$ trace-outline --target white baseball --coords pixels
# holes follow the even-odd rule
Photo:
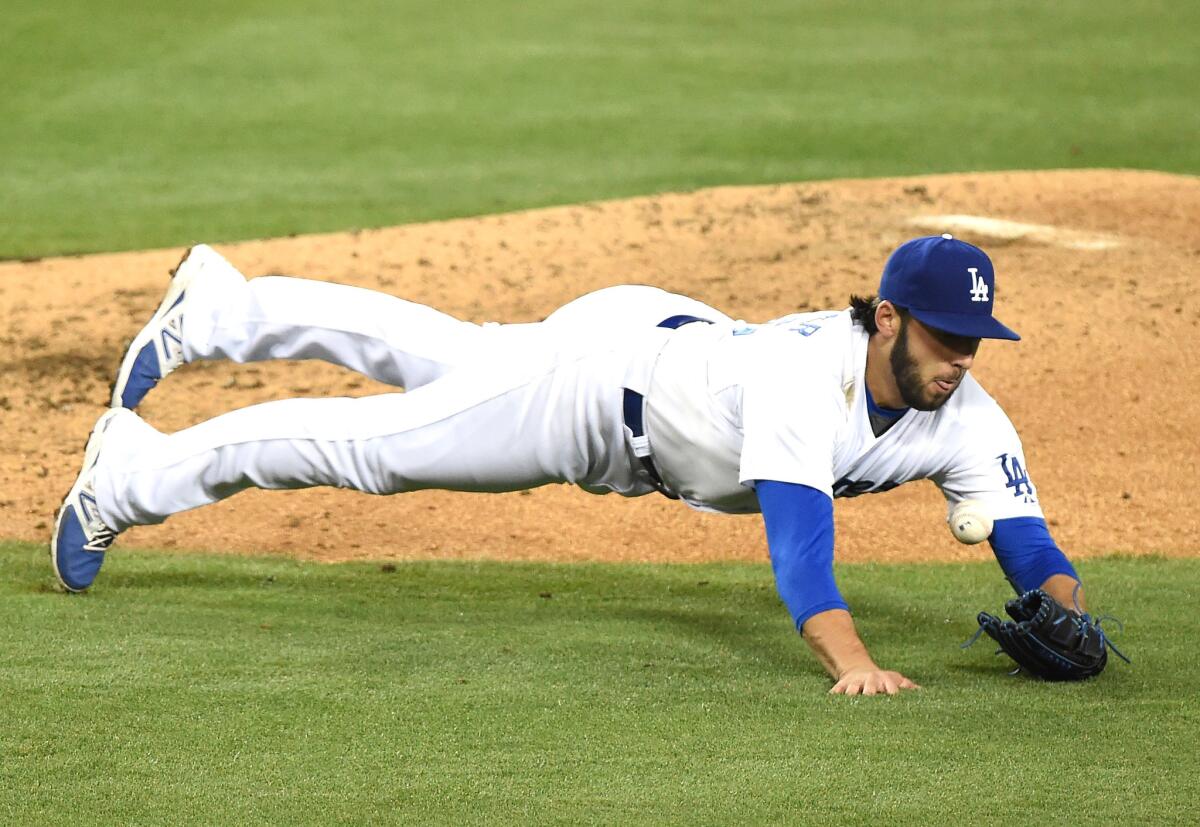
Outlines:
[[[977,500],[964,500],[954,507],[948,520],[950,529],[956,539],[965,544],[976,544],[982,542],[990,536],[993,528],[993,520],[984,504]]]

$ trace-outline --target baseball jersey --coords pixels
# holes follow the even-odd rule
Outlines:
[[[664,481],[695,509],[731,513],[759,512],[754,480],[771,480],[808,486],[836,498],[885,491],[911,480],[931,478],[945,494],[949,507],[966,498],[984,501],[996,520],[1043,516],[1027,472],[1018,434],[1000,407],[968,372],[948,401],[936,411],[909,410],[877,438],[871,428],[865,384],[868,333],[845,311],[795,314],[756,326],[743,323],[693,324],[676,330],[662,350],[653,370],[647,396],[647,433]]]

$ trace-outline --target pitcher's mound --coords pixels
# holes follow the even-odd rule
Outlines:
[[[997,315],[1024,336],[1022,343],[984,343],[974,372],[1008,412],[1023,436],[1029,467],[1057,540],[1074,557],[1107,552],[1197,554],[1200,520],[1189,499],[1199,475],[1200,300],[1194,287],[1200,268],[1200,179],[1124,170],[956,175],[712,190],[381,230],[216,246],[247,274],[282,273],[335,280],[390,292],[475,320],[534,321],[569,299],[604,285],[649,282],[712,303],[734,316],[759,321],[799,310],[844,307],[851,292],[873,293],[887,253],[910,236],[948,230],[989,250],[998,270]],[[427,493],[381,498],[341,491],[255,492],[121,536],[119,546],[279,552],[317,559],[440,557],[546,560],[766,560],[759,518],[701,515],[655,495],[636,500],[591,496],[559,486],[511,495]],[[180,249],[0,265],[5,387],[0,392],[5,428],[0,464],[5,534],[37,542],[46,540],[54,510],[77,471],[83,441],[103,405],[124,344],[154,310]],[[175,430],[235,407],[286,396],[361,395],[389,390],[340,369],[314,363],[187,366],[150,395],[139,412],[160,429]],[[838,502],[838,557],[844,561],[984,558],[988,548],[959,546],[946,531],[944,502],[932,483],[917,483],[885,494]]]

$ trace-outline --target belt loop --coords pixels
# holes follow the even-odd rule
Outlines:
[[[639,460],[657,490],[669,499],[679,499],[679,495],[668,489],[652,459],[652,452],[644,424],[645,397],[642,392],[626,386],[623,390],[623,415],[625,424],[631,435],[630,443],[634,454]],[[678,314],[662,320],[656,327],[672,330],[695,322],[712,324],[711,320],[687,314]],[[642,376],[643,380],[648,380],[648,376]]]
[[[679,499],[678,495],[670,490],[665,484],[651,457],[649,441],[644,428],[644,412],[645,398],[636,391],[626,388],[623,392],[623,405],[625,424],[631,433],[631,445],[634,453],[646,471],[656,489],[665,496],[671,499]]]

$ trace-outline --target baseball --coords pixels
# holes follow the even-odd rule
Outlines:
[[[977,500],[964,500],[954,507],[948,520],[950,529],[956,539],[965,544],[976,544],[982,542],[990,536],[993,528],[993,520],[983,503]]]

